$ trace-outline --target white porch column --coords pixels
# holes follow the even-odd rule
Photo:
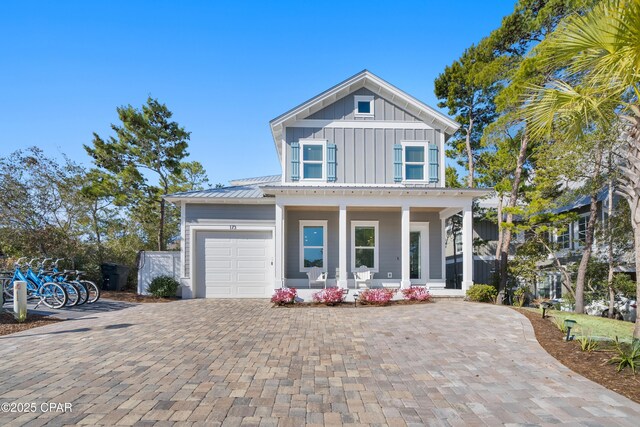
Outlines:
[[[347,210],[346,205],[339,205],[339,263],[338,267],[340,276],[338,280],[337,286],[341,288],[347,288],[348,284],[347,280],[348,278],[347,255]]]
[[[407,206],[402,206],[401,221],[401,288],[409,288],[411,284],[410,279],[410,208]]]
[[[275,276],[275,280],[274,284],[276,289],[281,288],[284,284],[284,211],[284,207],[280,204],[276,203],[275,208],[275,259],[274,264]]]
[[[472,206],[470,202],[463,210],[462,227],[463,264],[463,268],[462,289],[466,291],[468,289],[473,285],[473,231],[472,227],[473,219]]]
[[[441,231],[441,267],[442,271],[441,272],[441,280],[445,282],[446,287],[446,224],[447,218],[444,218],[440,217]]]

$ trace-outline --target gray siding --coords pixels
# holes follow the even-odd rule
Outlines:
[[[377,279],[387,279],[387,273],[391,272],[394,280],[399,280],[401,276],[401,211],[366,212],[362,211],[352,211],[347,213],[347,264],[349,271],[349,278],[351,278],[351,221],[379,221],[379,272],[373,277]],[[285,273],[287,279],[306,279],[306,274],[300,271],[299,220],[327,220],[327,251],[327,259],[329,278],[335,278],[335,271],[339,264],[338,242],[339,238],[339,213],[335,211],[305,211],[287,210],[285,217],[286,230],[285,241]],[[441,249],[441,232],[440,221],[437,213],[427,212],[412,212],[411,221],[429,222],[429,271],[430,279],[441,279],[442,266]]]
[[[286,128],[286,138],[287,145],[285,179],[291,182],[291,143],[300,141],[302,139],[323,139],[330,143],[336,144],[336,182],[341,183],[387,184],[394,183],[393,145],[406,141],[427,141],[439,143],[440,139],[440,130],[412,129],[375,129],[341,128]],[[434,187],[440,183],[432,183]]]
[[[245,222],[264,222],[265,224],[273,224],[275,221],[275,209],[274,205],[254,205],[208,204],[187,204],[185,208],[185,239],[184,243],[185,253],[185,258],[184,273],[185,277],[189,277],[190,253],[190,243],[191,226],[196,225],[205,225],[220,224],[221,221],[228,222],[229,225],[236,225]]]
[[[361,88],[327,106],[308,117],[308,119],[341,120],[366,120],[416,122],[421,120],[389,101],[383,98],[366,88]],[[354,97],[357,95],[365,95],[374,96],[374,117],[359,117],[355,115],[355,107]]]
[[[338,231],[339,211],[321,211],[317,212],[309,211],[289,211],[287,210],[285,214],[285,277],[292,279],[307,278],[306,273],[300,272],[300,235],[299,222],[302,220],[327,220],[327,260],[329,277],[334,279],[335,271],[339,264],[338,242],[339,238]]]

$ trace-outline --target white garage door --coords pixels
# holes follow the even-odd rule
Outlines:
[[[269,297],[273,289],[273,243],[271,231],[214,231],[212,232],[198,232],[197,237],[196,249],[197,259],[197,282],[196,297],[217,298],[262,298]]]

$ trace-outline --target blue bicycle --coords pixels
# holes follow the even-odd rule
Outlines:
[[[46,281],[33,272],[30,265],[34,260],[22,267],[21,262],[24,258],[20,258],[15,264],[15,270],[11,278],[4,277],[2,285],[5,296],[9,298],[13,298],[13,289],[15,281],[24,281],[27,285],[27,294],[29,299],[39,298],[39,302],[36,307],[41,303],[50,308],[57,309],[62,308],[68,301],[68,294],[64,287],[60,284],[52,281]],[[23,273],[22,269],[26,270]]]

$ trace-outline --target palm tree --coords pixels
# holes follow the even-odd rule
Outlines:
[[[532,135],[539,137],[550,134],[551,130],[559,130],[569,137],[580,138],[596,129],[605,130],[618,129],[620,147],[618,152],[620,176],[617,188],[629,203],[631,210],[631,220],[634,230],[636,272],[640,273],[640,53],[640,0],[602,0],[588,14],[570,16],[537,47],[536,55],[554,69],[561,78],[544,87],[532,87],[529,99],[524,108],[528,129]],[[634,329],[634,338],[640,338],[640,315]],[[640,297],[640,277],[637,276],[637,293]]]

